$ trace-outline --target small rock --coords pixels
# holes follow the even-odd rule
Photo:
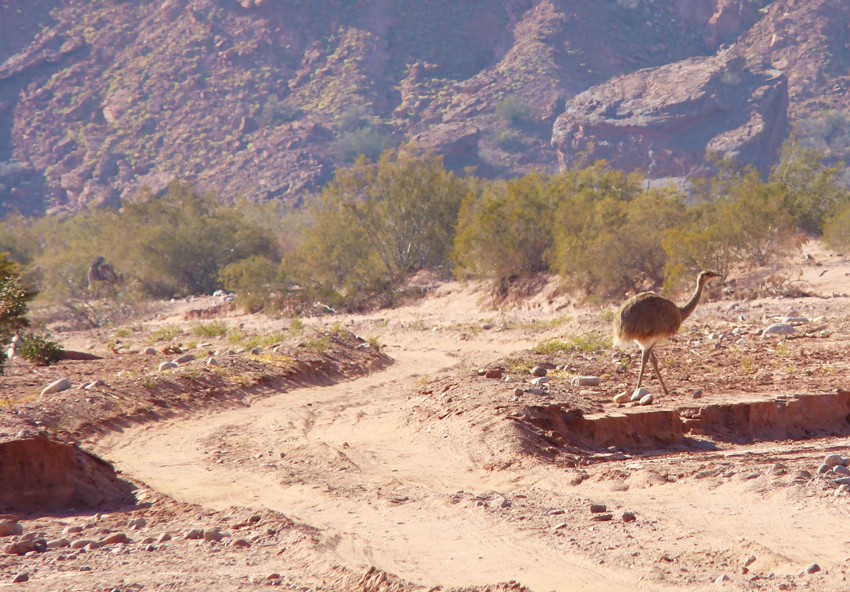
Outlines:
[[[212,356],[207,359],[206,364],[209,366],[218,366],[219,364],[218,359]]]
[[[20,583],[25,582],[29,580],[29,574],[25,572],[21,572],[14,577],[12,581],[14,583]]]
[[[144,355],[155,355],[158,353],[157,352],[156,348],[152,347],[147,347],[143,352]]]
[[[627,523],[636,521],[636,516],[633,512],[625,511],[627,512],[623,512],[622,517],[623,522],[627,522]]]
[[[125,533],[115,533],[108,536],[103,540],[103,544],[129,544],[130,540]]]
[[[237,539],[232,542],[232,546],[240,548],[249,548],[251,547],[251,543],[245,539],[241,538]]]
[[[757,558],[753,555],[749,555],[744,561],[743,563],[743,567],[748,567],[753,563],[755,562]]]
[[[222,540],[223,536],[217,528],[212,529],[204,530],[203,535],[204,540],[209,541],[218,541]]]
[[[644,387],[642,387],[634,390],[630,397],[630,401],[639,401],[643,397],[649,394],[649,390]]]
[[[180,356],[172,360],[176,364],[180,365],[188,363],[195,360],[195,355],[188,353]]]
[[[806,567],[804,571],[805,574],[811,574],[819,572],[821,569],[817,563],[813,563]]]
[[[536,377],[543,377],[547,375],[549,371],[545,368],[540,366],[536,366],[531,369],[531,374]]]
[[[40,394],[41,396],[54,393],[63,391],[71,388],[72,384],[69,378],[62,378],[57,380],[43,388]]]
[[[602,504],[592,504],[591,503],[590,508],[591,513],[602,513],[607,511],[607,509],[606,505]]]
[[[503,370],[500,368],[490,368],[485,371],[484,376],[490,379],[501,379],[503,375]]]
[[[525,391],[525,392],[530,394],[537,395],[545,395],[547,394],[545,390],[541,388],[530,388],[526,390]]]
[[[692,398],[697,399],[701,398],[703,393],[701,389],[699,389],[693,392]]]
[[[253,355],[259,355],[262,353],[262,349],[259,347],[255,346],[250,350],[250,354]]]
[[[824,474],[828,472],[833,468],[828,465],[824,464],[823,464],[819,466],[817,470],[817,474]]]
[[[127,525],[131,530],[139,530],[147,525],[146,519],[142,517],[138,517],[129,521]]]
[[[573,378],[571,382],[573,386],[599,386],[600,382],[600,378],[596,376],[579,376]]]
[[[831,468],[837,466],[848,466],[848,460],[837,454],[828,454],[824,459],[823,464]]]
[[[53,549],[69,547],[71,542],[65,538],[61,538],[51,541],[49,541],[47,545],[48,549]]]
[[[63,534],[76,534],[82,532],[83,528],[81,526],[75,525],[73,526],[68,526],[63,529]]]
[[[788,324],[780,323],[776,323],[769,326],[762,331],[762,337],[773,335],[788,335],[796,333],[797,331],[794,326]]]
[[[171,540],[172,536],[168,533],[164,533],[156,540],[160,543],[166,542]]]
[[[164,371],[176,368],[178,367],[178,365],[172,361],[166,361],[161,363],[160,363],[158,367],[159,371]]]
[[[591,520],[598,521],[609,521],[613,519],[613,514],[609,513],[599,513],[601,514],[596,514],[591,517]]]
[[[846,476],[850,475],[850,469],[842,465],[837,465],[832,468],[832,472]]]
[[[204,531],[201,529],[192,529],[184,534],[184,539],[200,539],[204,538]]]
[[[727,582],[731,581],[731,579],[728,575],[724,574],[716,578],[714,583],[719,585],[723,585]]]
[[[16,522],[8,521],[2,521],[0,524],[0,537],[13,536],[18,536],[23,534],[23,527],[20,523]]]
[[[514,391],[514,396],[517,397],[521,396],[523,395],[525,391],[524,390],[520,388],[516,388]]]
[[[550,379],[549,378],[544,376],[545,377],[537,377],[531,380],[531,384],[537,386],[549,383]]]
[[[618,404],[623,404],[629,401],[630,395],[626,392],[622,392],[616,395],[615,395],[613,399],[614,403]]]
[[[834,497],[839,497],[844,495],[850,492],[850,485],[845,484],[841,484],[834,492]]]
[[[640,398],[639,403],[641,405],[650,405],[654,402],[653,396],[652,394],[648,394]]]

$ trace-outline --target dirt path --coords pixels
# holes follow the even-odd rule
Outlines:
[[[386,352],[397,362],[378,374],[331,386],[299,389],[255,402],[251,407],[138,427],[100,439],[95,450],[126,474],[173,498],[218,510],[234,506],[272,509],[320,530],[317,561],[361,570],[370,566],[426,586],[486,585],[515,580],[535,591],[576,591],[771,590],[810,589],[822,592],[847,590],[849,543],[842,525],[850,518],[846,497],[838,497],[815,473],[826,452],[848,455],[850,440],[839,438],[740,445],[722,443],[715,449],[649,453],[642,456],[578,468],[520,458],[494,469],[487,464],[505,420],[493,417],[492,405],[467,422],[411,420],[422,385],[443,375],[462,381],[477,366],[541,342],[541,333],[519,329],[479,333],[467,330],[465,323],[482,323],[470,302],[452,301],[452,294],[419,307],[388,312],[380,319],[333,319],[365,335],[380,333]],[[592,503],[603,503],[613,519],[596,522],[588,510]],[[802,573],[813,563],[820,567],[815,574]],[[637,516],[634,522],[624,520],[625,512]]]

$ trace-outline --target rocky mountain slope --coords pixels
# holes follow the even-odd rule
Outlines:
[[[625,169],[640,168],[654,177],[691,175],[703,170],[706,150],[727,154],[765,171],[775,160],[779,146],[793,127],[810,144],[839,159],[849,145],[850,7],[842,0],[483,0],[431,3],[412,0],[168,0],[143,4],[117,0],[0,0],[0,212],[73,211],[130,200],[144,187],[157,191],[173,179],[188,180],[225,198],[282,199],[296,205],[360,152],[373,156],[384,148],[409,143],[444,154],[448,168],[459,171],[472,165],[481,176],[508,177],[536,169],[552,173],[581,157],[604,158]]]

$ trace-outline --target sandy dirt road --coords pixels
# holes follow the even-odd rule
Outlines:
[[[497,342],[411,339],[385,346],[395,365],[364,378],[327,387],[299,389],[255,402],[249,407],[204,416],[136,427],[99,441],[98,452],[126,474],[176,499],[218,509],[236,506],[273,509],[321,530],[323,560],[357,568],[372,566],[425,586],[483,585],[515,580],[536,591],[682,590],[713,590],[717,577],[732,576],[728,589],[781,589],[781,577],[796,578],[809,565],[816,562],[834,581],[850,553],[850,539],[834,525],[847,519],[847,506],[836,506],[829,496],[792,480],[797,471],[816,468],[827,448],[842,452],[848,442],[770,444],[680,455],[654,455],[588,467],[578,473],[546,464],[518,463],[515,469],[488,470],[480,460],[489,456],[473,433],[464,434],[442,425],[424,428],[408,421],[421,382],[453,371],[482,353],[529,346],[518,336],[505,335]],[[587,522],[586,506],[600,501],[612,509],[633,511],[640,519],[633,524]],[[824,581],[820,590],[842,589]]]

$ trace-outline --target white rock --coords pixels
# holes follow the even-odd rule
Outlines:
[[[776,323],[771,325],[763,330],[761,335],[764,337],[770,335],[788,335],[796,333],[797,331],[792,325],[780,323]]]
[[[146,355],[155,355],[158,353],[157,352],[156,348],[152,347],[148,347],[144,350],[143,354]]]
[[[573,386],[599,386],[600,382],[600,378],[596,376],[579,376],[573,378],[571,382]]]
[[[546,384],[550,382],[550,378],[543,376],[545,377],[537,377],[531,380],[531,384],[534,385],[541,385]]]
[[[161,363],[160,362],[159,368],[158,366],[159,371],[163,371],[175,368],[179,367],[178,366],[177,364],[171,361],[166,361]]]
[[[828,454],[824,459],[823,464],[831,468],[837,466],[846,466],[849,464],[847,459],[837,454]]]
[[[195,356],[192,354],[184,354],[172,360],[176,364],[185,364],[194,360],[195,360]]]
[[[66,378],[61,379],[57,380],[42,389],[40,395],[44,395],[58,392],[63,391],[69,389],[72,385],[70,379]]]
[[[635,389],[635,390],[630,397],[630,401],[638,401],[649,393],[649,390],[644,387]]]
[[[648,405],[652,404],[654,399],[653,398],[652,394],[647,394],[642,397],[639,401],[640,406],[641,405]]]

